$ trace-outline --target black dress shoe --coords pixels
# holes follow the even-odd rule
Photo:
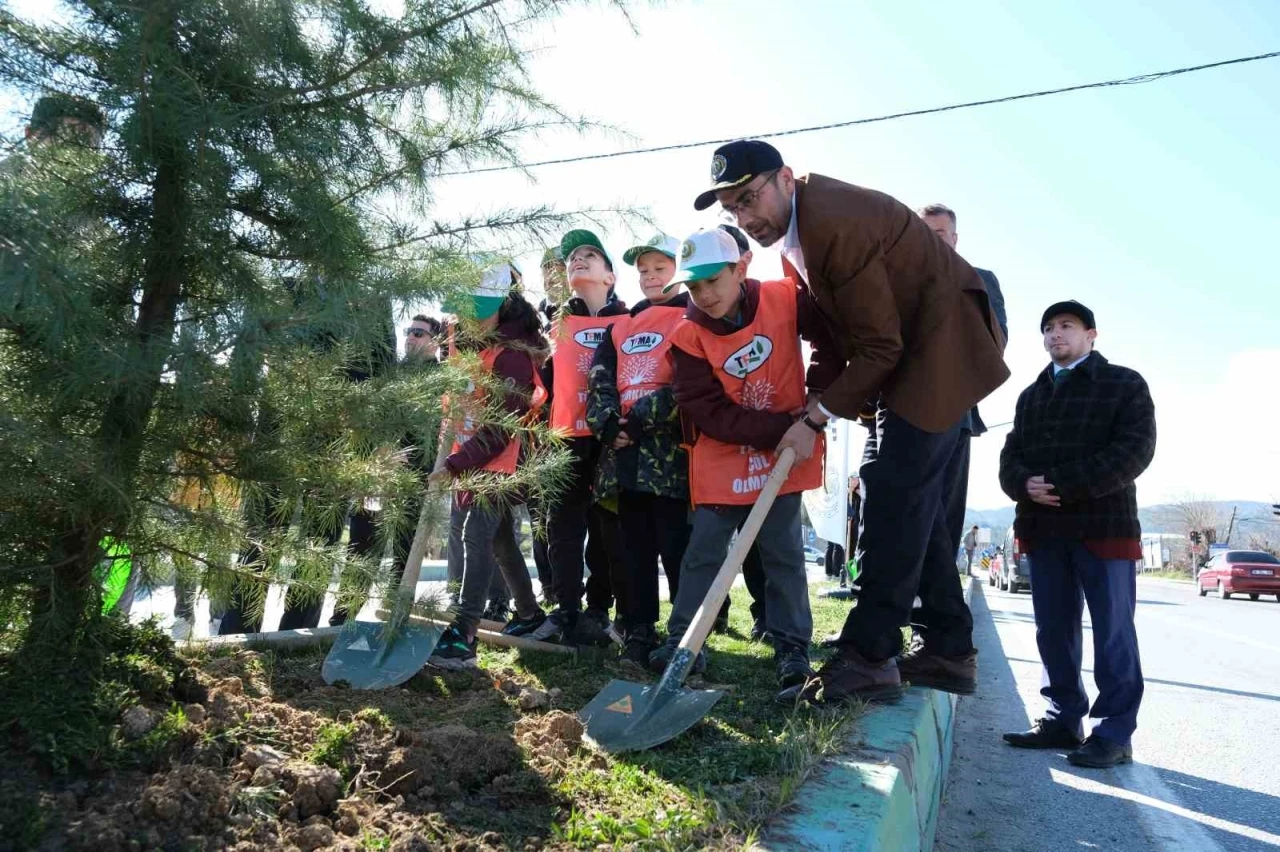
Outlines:
[[[1049,718],[1042,718],[1037,720],[1033,728],[1025,732],[1004,733],[1003,739],[1011,745],[1019,748],[1036,749],[1078,749],[1082,743],[1081,737],[1073,730],[1058,720]]]
[[[1067,755],[1068,762],[1077,766],[1093,768],[1107,768],[1132,762],[1132,747],[1093,735],[1085,740],[1084,744]]]

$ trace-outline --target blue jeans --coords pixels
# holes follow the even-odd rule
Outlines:
[[[1100,559],[1079,541],[1052,541],[1035,544],[1028,555],[1031,568],[1033,605],[1037,629],[1037,644],[1049,681],[1040,691],[1050,704],[1046,715],[1078,731],[1086,714],[1099,721],[1092,734],[1123,745],[1128,744],[1137,725],[1137,716],[1144,689],[1134,617],[1136,602],[1136,563],[1131,560]],[[1094,641],[1094,676],[1099,692],[1091,710],[1081,676],[1083,603],[1088,602]]]

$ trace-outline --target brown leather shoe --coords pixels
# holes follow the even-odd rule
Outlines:
[[[895,659],[891,658],[879,663],[868,661],[849,645],[840,648],[836,655],[826,661],[815,676],[804,684],[791,687],[778,695],[778,702],[786,704],[801,700],[814,704],[840,704],[854,699],[870,702],[893,702],[901,699],[903,687]]]
[[[948,657],[934,653],[923,647],[910,649],[897,659],[901,679],[914,686],[924,686],[959,695],[973,695],[976,691],[977,651],[973,650],[963,655]]]

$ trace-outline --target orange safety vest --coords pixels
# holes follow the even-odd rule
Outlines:
[[[588,376],[594,355],[609,325],[628,318],[624,314],[619,317],[599,317],[566,315],[557,317],[552,330],[553,350],[553,395],[550,416],[550,427],[564,437],[578,437],[592,435],[587,423]]]
[[[731,401],[747,408],[783,414],[804,407],[806,394],[803,362],[798,331],[795,285],[791,280],[762,282],[754,321],[729,335],[719,336],[694,321],[676,325],[674,346],[709,363]],[[694,505],[746,505],[754,503],[776,461],[775,453],[723,442],[699,433],[690,453],[690,496]],[[780,492],[785,495],[822,486],[825,437],[819,434],[812,457],[794,465]]]
[[[504,450],[480,468],[482,470],[510,474],[515,473],[519,459],[522,441],[518,435],[512,435]],[[462,421],[455,423],[455,439],[449,454],[457,453],[466,442],[473,438],[477,430],[477,426],[471,415],[467,414]],[[534,390],[526,419],[531,420],[545,403],[547,393],[535,365],[533,372]],[[492,373],[496,360],[505,348],[499,345],[487,348],[479,354],[486,371]],[[477,387],[473,392],[473,399],[479,402],[483,397],[483,391]]]
[[[685,308],[654,305],[634,316],[620,318],[620,322],[614,324],[612,337],[617,353],[617,384],[623,413],[627,414],[638,400],[674,382],[674,362],[670,353],[675,329],[683,320]]]

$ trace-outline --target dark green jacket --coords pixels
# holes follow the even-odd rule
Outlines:
[[[668,386],[636,401],[629,414],[625,425],[621,425],[621,400],[617,385],[617,354],[611,326],[596,351],[589,375],[587,423],[603,445],[595,476],[594,493],[597,500],[615,496],[622,490],[641,492],[681,500],[688,500],[688,454],[681,446],[682,436],[680,419],[673,388]],[[624,429],[634,443],[618,452],[612,448],[613,441]],[[687,297],[683,292],[665,306],[686,307]],[[644,299],[629,312],[634,316],[649,308],[650,303]]]

